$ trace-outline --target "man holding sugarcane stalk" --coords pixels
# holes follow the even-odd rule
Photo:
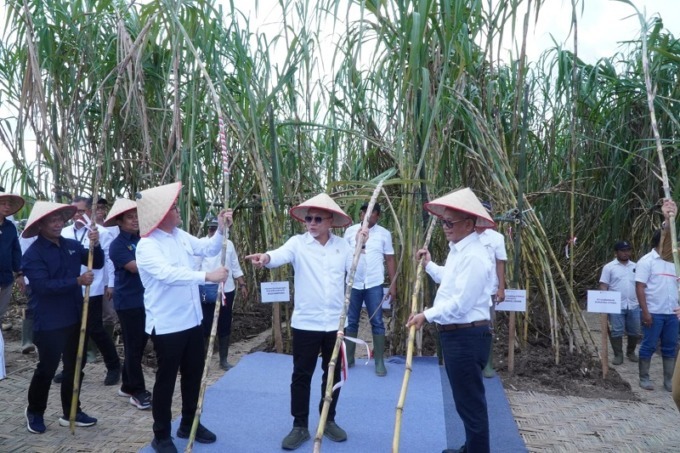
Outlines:
[[[290,209],[290,213],[293,218],[305,223],[306,233],[294,236],[278,249],[264,253],[254,254],[244,257],[258,267],[274,268],[288,263],[292,264],[295,272],[295,305],[291,322],[293,334],[293,372],[291,380],[291,414],[294,418],[292,431],[282,440],[282,448],[286,450],[297,449],[310,438],[308,427],[311,380],[321,351],[323,369],[319,409],[321,413],[328,379],[328,369],[338,333],[338,320],[344,310],[345,276],[352,264],[352,251],[348,243],[342,238],[335,235],[329,230],[348,226],[351,222],[350,217],[324,192]],[[338,387],[333,392],[324,433],[331,441],[340,442],[347,440],[347,433],[335,422],[336,408],[340,392]],[[337,366],[333,374],[333,384],[340,381],[341,367]]]
[[[181,438],[189,438],[198,402],[205,357],[203,330],[201,326],[202,314],[198,285],[207,282],[221,283],[227,279],[228,270],[221,266],[209,272],[193,270],[195,256],[215,256],[222,249],[224,224],[232,225],[231,211],[222,211],[218,217],[218,231],[214,236],[199,239],[178,228],[182,221],[176,205],[182,184],[178,182],[143,191],[137,194],[137,202],[140,234],[142,238],[137,245],[136,258],[139,274],[145,288],[144,301],[146,317],[146,332],[152,337],[158,365],[152,399],[153,426],[154,436],[151,446],[157,452],[177,452],[171,437],[171,407],[177,373],[181,371],[182,417],[176,435]],[[211,443],[216,441],[216,435],[199,423],[194,440],[201,443]]]
[[[46,429],[43,415],[46,408],[50,386],[60,361],[64,362],[64,378],[61,384],[61,396],[63,415],[59,420],[60,426],[69,426],[69,416],[71,412],[73,391],[83,302],[82,286],[90,285],[94,279],[93,271],[87,270],[81,274],[81,265],[87,265],[90,251],[75,240],[62,237],[61,232],[65,222],[75,214],[77,207],[57,203],[45,202],[35,202],[22,236],[27,239],[38,235],[38,239],[28,248],[22,259],[22,270],[30,281],[32,290],[29,305],[34,313],[34,343],[38,348],[39,360],[28,391],[28,406],[25,412],[28,430],[33,433],[43,433]],[[101,269],[104,264],[104,253],[99,244],[99,233],[95,227],[87,233],[93,247],[92,269]],[[97,419],[89,416],[80,409],[80,401],[76,402],[75,426],[87,427],[96,424]],[[80,380],[84,377],[81,371]]]
[[[422,249],[417,252],[417,257],[435,282],[440,284],[432,307],[409,317],[407,327],[421,328],[425,322],[436,322],[439,333],[445,365],[456,408],[465,428],[466,442],[460,449],[445,449],[444,453],[464,452],[473,453],[485,453],[490,451],[488,415],[482,371],[487,362],[491,343],[489,302],[493,267],[488,254],[475,231],[475,227],[493,227],[495,223],[469,187],[451,193],[424,205],[425,209],[441,219],[443,231],[451,247],[444,267],[432,263],[428,249]]]

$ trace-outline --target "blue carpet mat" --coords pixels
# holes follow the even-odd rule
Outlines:
[[[259,453],[282,452],[281,441],[292,427],[289,386],[292,369],[292,356],[260,352],[244,356],[238,364],[206,391],[202,423],[217,434],[218,440],[213,444],[194,444],[194,452],[207,452]],[[349,378],[342,389],[335,420],[348,434],[348,441],[338,444],[324,438],[322,445],[322,452],[378,453],[391,451],[395,419],[395,410],[404,375],[404,359],[394,356],[386,363],[388,374],[384,379],[375,376],[372,362],[366,367],[361,359],[350,371]],[[449,385],[443,367],[438,366],[436,358],[415,358],[402,420],[400,451],[405,453],[439,452],[445,448],[459,447],[465,441],[462,424],[455,411]],[[492,451],[513,453],[527,451],[520,437],[499,378],[485,379],[489,409]],[[320,397],[321,373],[320,362],[312,382],[309,428],[312,438],[297,451],[313,451],[313,440],[318,422],[317,405]],[[174,442],[180,452],[186,447],[187,441],[175,437]],[[180,422],[177,418],[173,423],[173,436]],[[142,452],[152,452],[148,445]]]

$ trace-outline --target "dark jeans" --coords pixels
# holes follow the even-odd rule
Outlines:
[[[204,337],[209,337],[212,326],[216,302],[218,285],[203,285],[198,287],[201,295],[201,304],[203,315],[203,319],[201,323],[204,330]],[[225,292],[225,305],[220,307],[220,312],[218,317],[217,334],[217,338],[221,338],[230,335],[231,329],[233,308],[233,304],[235,296],[235,291]]]
[[[64,418],[69,418],[73,388],[75,367],[79,337],[80,325],[76,324],[60,329],[45,331],[34,331],[34,343],[38,349],[39,360],[28,390],[28,411],[38,414],[44,414],[52,381],[60,362],[63,356],[64,368],[60,394]],[[81,368],[85,365],[86,357],[84,353]],[[77,410],[80,411],[80,401],[78,401]],[[81,372],[81,382],[85,375]]]
[[[87,331],[89,336],[102,354],[107,370],[111,370],[120,368],[120,360],[118,356],[117,351],[110,336],[106,332],[103,327],[102,314],[102,310],[103,296],[89,296]]]
[[[152,412],[154,421],[153,426],[154,436],[160,440],[171,437],[172,401],[178,371],[181,371],[182,425],[191,425],[196,411],[205,357],[203,334],[202,326],[198,325],[190,329],[173,333],[160,335],[152,333],[151,337],[153,342],[157,358],[157,365],[156,378],[152,397],[153,401]]]
[[[334,347],[337,335],[337,331],[323,332],[292,329],[293,335],[293,362],[294,368],[290,387],[291,391],[291,414],[294,418],[294,426],[308,427],[311,382],[320,352],[322,356],[322,372],[321,396],[319,404],[319,412],[321,412],[325,393],[328,374],[328,366]],[[336,389],[333,393],[327,419],[329,421],[334,421],[340,389]],[[336,365],[334,375],[334,384],[340,381],[341,367]]]
[[[124,356],[121,391],[135,396],[146,389],[144,376],[142,368],[142,362],[144,350],[148,339],[148,335],[145,331],[145,309],[142,307],[116,311],[120,322],[124,347]]]
[[[480,326],[440,332],[441,346],[448,378],[451,386],[456,409],[464,424],[466,436],[466,451],[470,453],[486,453],[490,452],[488,415],[482,371],[487,362],[491,344],[491,334],[488,326]]]
[[[372,328],[373,335],[385,335],[385,330],[382,309],[382,302],[384,293],[382,284],[374,287],[365,289],[360,289],[352,288],[348,310],[348,323],[346,331],[351,332],[358,332],[360,317],[362,306],[365,303],[368,315]]]
[[[676,344],[678,339],[679,323],[677,316],[674,314],[656,314],[652,313],[652,326],[642,326],[643,334],[643,339],[639,351],[639,355],[640,359],[650,359],[655,351],[660,339],[661,342],[660,349],[663,358],[675,358],[676,354]]]

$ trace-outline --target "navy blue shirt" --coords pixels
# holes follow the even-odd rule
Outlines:
[[[89,250],[84,248],[78,241],[61,237],[58,245],[48,240],[42,236],[38,236],[37,240],[28,248],[22,258],[22,266],[25,276],[29,279],[31,288],[31,297],[28,305],[34,312],[34,330],[39,331],[53,330],[71,326],[80,322],[83,299],[82,287],[78,284],[77,279],[81,273],[81,265],[87,266]],[[104,263],[104,254],[100,246],[94,248],[93,263],[93,268],[98,269],[102,268]]]
[[[21,267],[21,249],[19,244],[17,231],[13,222],[5,218],[0,227],[0,286],[4,287],[12,284],[14,280],[13,272],[18,272]]]
[[[114,308],[117,310],[123,310],[144,307],[144,288],[140,278],[139,273],[133,273],[126,270],[124,266],[132,261],[136,261],[136,247],[141,237],[136,234],[131,234],[121,230],[120,234],[113,240],[109,248],[109,257],[114,265],[115,271],[114,298]]]

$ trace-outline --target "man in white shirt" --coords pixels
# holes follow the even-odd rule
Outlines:
[[[495,321],[495,304],[499,304],[505,300],[505,266],[507,259],[504,236],[492,228],[475,228],[481,242],[485,247],[494,266],[494,272],[492,272],[490,310],[490,317],[492,325],[492,334]],[[491,378],[495,376],[495,371],[493,365],[493,340],[490,348],[489,357],[483,372],[484,377]],[[483,201],[482,204],[491,217],[492,214],[492,204],[488,201]]]
[[[227,245],[225,261],[225,265],[230,273],[223,287],[224,295],[224,305],[220,307],[216,333],[218,344],[220,369],[227,371],[233,367],[228,362],[228,357],[233,310],[236,288],[235,282],[237,282],[244,300],[249,296],[243,272],[240,266],[234,244],[231,240],[227,240]],[[218,299],[218,284],[212,283],[208,283],[199,286],[203,316],[202,324],[204,332],[206,352],[213,322],[214,313]],[[211,257],[200,257],[196,259],[196,269],[206,271],[214,269],[221,264],[221,253]],[[213,218],[208,225],[208,237],[212,237],[217,230],[218,226],[217,218]]]
[[[649,378],[649,369],[652,356],[659,342],[662,356],[664,387],[667,391],[672,392],[672,380],[675,363],[679,323],[675,311],[678,306],[678,292],[675,268],[672,261],[666,261],[670,258],[659,254],[659,248],[662,230],[657,230],[654,234],[652,240],[652,250],[640,259],[637,264],[635,277],[637,299],[641,309],[641,314],[643,337],[639,350],[639,370],[640,388],[653,391],[654,387]],[[670,212],[678,212],[673,200],[666,200],[662,207],[665,218],[666,228],[670,228],[669,222]]]
[[[213,256],[219,253],[222,247],[224,222],[231,224],[230,213],[222,212],[218,218],[218,231],[213,237],[197,238],[178,228],[182,221],[176,202],[182,185],[178,182],[142,191],[136,195],[141,239],[137,245],[136,260],[141,281],[145,288],[144,299],[146,322],[146,332],[151,336],[157,357],[156,381],[153,389],[152,406],[154,438],[151,445],[156,452],[173,453],[177,451],[171,437],[172,401],[178,371],[181,372],[182,416],[176,435],[181,438],[188,438],[190,433],[197,406],[205,357],[203,331],[201,326],[202,314],[198,285],[207,282],[225,282],[229,273],[222,265],[209,272],[194,270],[194,256]],[[199,443],[212,443],[216,441],[216,435],[199,423],[195,439]]]
[[[305,223],[307,232],[290,238],[285,244],[276,250],[245,256],[257,267],[275,268],[288,263],[294,267],[295,304],[291,322],[293,337],[293,371],[291,383],[291,414],[294,418],[292,431],[282,440],[282,449],[295,450],[310,438],[308,423],[311,381],[320,352],[322,357],[322,394],[318,405],[321,412],[328,375],[328,366],[336,340],[339,320],[344,308],[345,277],[351,266],[352,250],[346,241],[331,232],[331,228],[347,227],[352,221],[327,194],[322,193],[291,209],[291,216]],[[347,440],[347,433],[335,423],[336,407],[340,392],[339,387],[333,393],[324,433],[326,437],[335,442],[341,442]],[[340,381],[341,366],[336,366],[333,378],[334,384]]]
[[[369,237],[364,246],[354,278],[347,318],[348,322],[345,332],[346,337],[357,337],[362,306],[365,303],[373,335],[373,352],[376,376],[385,376],[387,372],[384,364],[385,330],[382,314],[383,286],[386,263],[390,282],[390,287],[389,291],[392,301],[396,301],[396,264],[391,233],[378,224],[381,211],[380,205],[375,202],[371,215],[368,220],[369,232]],[[357,233],[362,226],[368,206],[367,202],[361,207],[360,214],[361,222],[350,227],[346,231],[344,237],[354,251]],[[347,360],[349,368],[354,365],[354,356],[356,344],[352,342],[347,342]]]
[[[623,335],[627,332],[627,356],[630,361],[635,362],[639,361],[634,351],[641,333],[640,316],[640,309],[637,299],[635,288],[635,273],[636,263],[630,259],[632,248],[628,241],[619,241],[614,246],[615,258],[604,266],[600,278],[599,289],[603,291],[615,291],[621,294],[621,312],[608,314],[610,331],[609,336],[614,354],[613,365],[619,365],[623,363]]]
[[[104,381],[104,385],[111,386],[116,384],[120,381],[121,369],[121,362],[111,336],[103,327],[103,310],[104,296],[109,284],[109,280],[113,281],[113,268],[108,257],[110,245],[113,239],[107,228],[99,228],[99,242],[105,255],[105,268],[93,270],[94,280],[90,286],[88,310],[87,332],[90,339],[101,353],[107,369],[107,374]],[[76,207],[77,211],[73,218],[73,224],[64,228],[61,233],[62,237],[78,240],[85,249],[89,249],[90,243],[88,237],[90,226],[88,219],[92,222],[92,198],[79,196],[74,198],[71,205]],[[61,373],[55,377],[55,382],[59,381],[63,376]],[[88,356],[95,354],[93,349],[91,354],[88,350]],[[82,266],[82,271],[86,271],[86,266]]]
[[[475,227],[494,227],[494,222],[471,190],[465,187],[424,205],[425,209],[441,218],[442,225],[450,250],[444,267],[431,262],[430,252],[424,248],[417,252],[417,259],[422,258],[426,271],[436,283],[440,284],[432,307],[410,317],[406,327],[415,326],[419,329],[426,322],[436,322],[439,333],[444,361],[456,408],[465,428],[466,444],[459,449],[445,449],[443,453],[462,452],[486,453],[490,452],[488,413],[482,371],[487,362],[491,341],[489,303],[493,266],[488,254],[475,231]]]

